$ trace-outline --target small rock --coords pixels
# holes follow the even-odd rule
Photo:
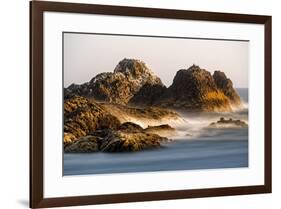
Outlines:
[[[231,118],[228,119],[228,120],[222,117],[221,116],[220,120],[219,120],[216,122],[212,122],[210,125],[210,127],[223,126],[227,126],[242,127],[248,127],[247,123],[241,120],[234,120]]]

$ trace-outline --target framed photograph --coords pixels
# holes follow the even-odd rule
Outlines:
[[[31,1],[30,6],[30,197],[30,207],[35,208],[159,200],[265,193],[271,193],[271,16],[221,13],[83,4]]]

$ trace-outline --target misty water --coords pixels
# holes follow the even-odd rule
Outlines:
[[[248,167],[248,128],[227,127],[215,128],[207,127],[210,123],[219,120],[220,117],[238,119],[248,122],[248,89],[236,89],[244,102],[244,107],[231,113],[210,113],[182,114],[187,123],[179,124],[176,128],[179,135],[172,137],[173,141],[163,145],[163,148],[154,150],[129,153],[86,153],[64,154],[64,175],[97,174],[115,173],[157,171],[183,170],[202,169],[235,168]]]

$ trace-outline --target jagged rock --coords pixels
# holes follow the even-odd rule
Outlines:
[[[134,123],[130,122],[126,122],[122,124],[119,128],[119,130],[126,132],[131,132],[131,133],[135,132],[139,132],[143,131],[143,128],[140,126]]]
[[[88,136],[80,138],[71,144],[65,147],[65,152],[94,152],[98,151],[105,152],[124,152],[139,151],[143,150],[159,148],[162,142],[166,142],[168,139],[160,136],[156,134],[147,133],[140,127],[136,124],[130,123],[125,123],[120,128],[120,130],[116,130],[108,129],[98,130],[91,132]]]
[[[77,85],[73,84],[67,88],[65,96],[67,97],[68,95],[75,94],[87,97],[96,99],[96,100],[109,102],[121,104],[127,104],[132,97],[139,91],[142,86],[146,84],[153,85],[158,85],[163,86],[163,85],[159,77],[158,77],[147,67],[145,63],[139,60],[133,59],[122,59],[116,67],[113,72],[102,73],[97,75],[91,81],[81,85]]]
[[[241,120],[234,120],[231,118],[228,119],[228,120],[222,117],[221,116],[220,120],[219,120],[216,122],[214,122],[210,124],[210,127],[218,127],[225,126],[229,127],[227,126],[236,127],[248,127],[247,123]]]
[[[99,150],[99,146],[97,137],[93,136],[84,136],[86,137],[81,137],[80,139],[75,141],[72,143],[68,144],[64,146],[64,151],[67,152],[75,153],[79,153],[84,152],[82,153],[93,152],[98,152]]]
[[[233,84],[231,80],[230,79],[226,77],[225,73],[220,71],[215,71],[213,75],[214,80],[217,86],[230,100],[232,104],[239,105],[241,104],[241,101],[239,96],[235,89],[233,88]]]
[[[145,129],[143,130],[147,133],[150,133],[157,134],[164,137],[173,136],[176,134],[176,129],[167,124],[162,124],[164,125],[154,126],[149,126]]]
[[[148,68],[144,62],[136,59],[123,59],[115,68],[113,72],[100,73],[88,82],[81,85],[72,84],[68,88],[64,89],[64,96],[66,100],[76,95],[80,95],[100,101],[117,104],[139,106],[156,106],[168,108],[179,109],[194,111],[230,111],[232,105],[240,105],[240,98],[235,90],[231,81],[223,72],[217,71],[212,76],[210,72],[200,68],[199,66],[194,65],[187,69],[178,70],[172,84],[169,88],[166,88],[158,77]]]
[[[110,128],[114,130],[119,128],[120,122],[116,117],[112,115],[102,107],[102,106],[95,102],[79,96],[75,96],[70,99],[64,102],[64,142],[69,143],[83,136],[87,135],[91,132],[95,130],[100,129]]]
[[[159,135],[155,134],[150,134],[143,132],[132,132],[116,131],[118,132],[114,132],[112,136],[108,137],[105,138],[102,142],[100,148],[101,151],[106,152],[122,152],[139,151],[143,150],[159,148],[161,146],[161,142],[167,140],[167,138],[161,137]]]
[[[200,68],[199,66],[194,65],[189,68],[180,70],[177,72],[172,84],[163,95],[156,103],[156,105],[164,107],[170,107],[176,109],[181,109],[195,111],[217,111],[215,110],[223,111],[227,111],[231,110],[230,101],[221,90],[218,89],[216,84],[210,72]]]

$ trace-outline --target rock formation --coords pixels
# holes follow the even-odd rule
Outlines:
[[[235,90],[231,81],[223,72],[215,71],[213,75],[206,70],[194,65],[187,69],[182,69],[177,72],[170,87],[165,87],[161,81],[142,61],[133,59],[123,59],[116,67],[113,72],[103,73],[99,74],[88,82],[81,85],[73,84],[64,89],[64,152],[122,152],[137,151],[158,148],[165,142],[169,141],[167,137],[174,135],[176,130],[169,125],[173,122],[184,122],[177,112],[171,109],[190,111],[231,111],[232,105],[240,105],[241,101],[239,96]],[[222,125],[233,125],[237,127],[248,127],[244,121],[220,118],[220,120],[214,123],[210,124],[210,128]]]
[[[248,127],[247,123],[241,120],[234,120],[231,118],[228,119],[228,120],[222,117],[221,119],[216,122],[211,123],[210,126],[211,127],[219,127],[219,128],[223,126],[224,128],[224,126],[229,127],[239,127],[243,128]]]
[[[140,90],[140,88],[146,84],[149,85],[156,85],[163,86],[163,85],[159,77],[158,77],[147,67],[145,63],[139,60],[133,59],[124,59],[115,67],[114,72],[108,72],[99,74],[85,84],[79,85],[72,84],[65,91],[65,98],[69,97],[69,95],[76,94],[78,95],[96,99],[96,100],[120,104],[127,104],[132,97]]]
[[[87,99],[79,96],[74,96],[74,97],[64,102],[64,143],[70,143],[75,140],[79,138],[87,135],[91,132],[98,129],[104,129],[109,128],[114,130],[118,128],[121,124],[119,120],[108,112],[101,106],[95,102],[91,102]]]
[[[218,88],[210,72],[200,68],[199,66],[194,65],[189,68],[180,70],[177,72],[172,84],[159,99],[156,104],[157,105],[163,107],[169,107],[175,109],[181,109],[191,111],[214,111],[218,110],[227,111],[231,110],[230,101],[228,97]]]
[[[230,100],[232,104],[236,105],[240,105],[241,103],[240,97],[239,96],[235,89],[233,88],[233,84],[231,80],[230,79],[226,77],[225,73],[220,71],[215,71],[213,75],[214,80],[219,90],[221,90]]]
[[[103,103],[98,103],[93,100],[87,99],[83,97],[74,95],[70,98],[65,100],[64,105],[64,148],[65,152],[98,152],[96,151],[111,152],[138,151],[146,149],[159,148],[163,142],[169,140],[162,135],[158,135],[154,130],[172,130],[172,127],[165,125],[157,127],[149,127],[145,129],[135,123],[129,122],[121,123],[117,117],[119,115],[114,116]],[[158,108],[150,108],[144,109],[136,108],[127,108],[129,109],[122,110],[127,112],[132,116],[139,117],[144,116],[144,117],[160,119],[166,115],[179,116],[171,111],[163,110],[162,111]]]
[[[146,106],[134,107],[126,105],[115,104],[109,103],[100,103],[106,110],[116,117],[122,122],[120,123],[131,122],[136,123],[143,127],[144,128],[148,126],[146,125],[150,125],[152,126],[164,124],[168,122],[171,123],[183,123],[184,119],[176,112],[168,109],[157,107]]]
[[[241,103],[240,98],[233,86],[232,82],[223,72],[215,71],[213,75],[206,70],[194,65],[186,69],[182,69],[177,72],[170,87],[165,87],[160,79],[147,67],[143,61],[132,59],[123,59],[115,68],[113,72],[101,73],[88,82],[81,85],[72,84],[68,88],[64,89],[64,95],[66,100],[74,95],[78,95],[104,102],[112,104],[139,106],[153,106],[190,111],[231,111],[233,106],[239,106]]]
[[[143,130],[147,133],[150,133],[157,134],[163,137],[175,136],[176,134],[176,129],[167,124],[162,124],[164,125],[154,126],[149,126],[145,129]]]
[[[146,83],[148,84],[146,84],[140,88],[140,90],[130,99],[129,104],[136,106],[150,106],[156,104],[158,99],[162,96],[167,89],[164,85],[160,84],[157,84],[153,85]]]
[[[127,123],[121,125],[119,130],[106,129],[98,130],[91,132],[88,136],[80,138],[72,143],[65,145],[65,152],[99,152],[97,151],[106,152],[125,152],[138,151],[157,148],[161,147],[161,143],[165,143],[168,139],[152,133],[146,133],[145,130],[136,124],[131,123]]]

